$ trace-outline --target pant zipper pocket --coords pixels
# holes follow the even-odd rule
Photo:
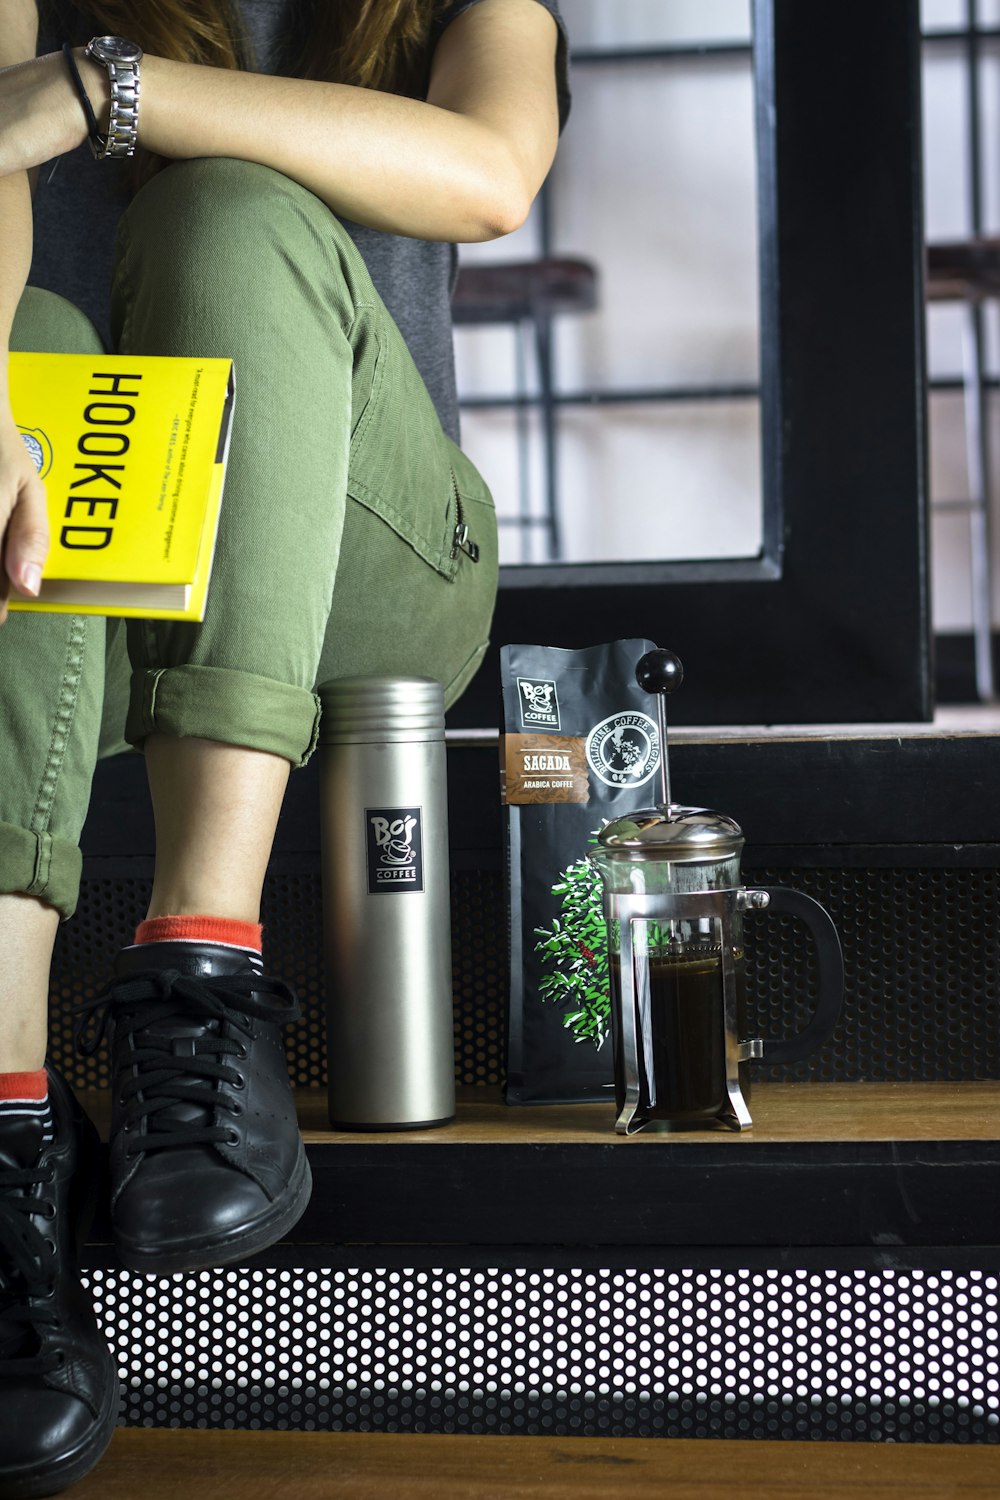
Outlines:
[[[478,545],[470,538],[468,525],[464,518],[464,514],[456,477],[452,469],[453,492],[456,508],[456,523],[453,533],[451,557],[455,559],[460,551],[466,554],[474,564],[478,562],[480,554]]]

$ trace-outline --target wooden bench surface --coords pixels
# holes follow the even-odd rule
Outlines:
[[[541,1437],[119,1429],[102,1464],[69,1492],[73,1500],[188,1500],[196,1495],[222,1500],[414,1500],[596,1500],[711,1500],[731,1494],[762,1500],[898,1500],[994,1499],[1000,1492],[1000,1447],[826,1442],[568,1438]]]
[[[628,1138],[614,1134],[614,1104],[506,1106],[495,1089],[468,1087],[459,1090],[458,1112],[454,1123],[432,1130],[372,1133],[331,1131],[327,1122],[325,1089],[299,1090],[296,1098],[306,1141],[399,1147],[409,1140],[429,1145],[482,1144],[556,1144],[618,1145],[622,1149],[645,1149],[661,1144],[731,1143],[735,1146],[782,1142],[995,1141],[1000,1135],[1000,1081],[922,1083],[755,1083],[750,1100],[754,1128],[738,1133],[717,1125],[672,1130],[657,1123]]]
[[[454,1122],[436,1129],[372,1133],[331,1131],[328,1123],[326,1089],[305,1088],[295,1091],[299,1118],[306,1142],[316,1145],[379,1145],[394,1150],[411,1143],[431,1146],[560,1144],[617,1145],[622,1149],[646,1149],[657,1144],[731,1143],[735,1147],[782,1142],[992,1141],[1000,1137],[1000,1082],[996,1081],[916,1083],[759,1083],[750,1096],[755,1128],[741,1133],[719,1128],[672,1130],[656,1125],[628,1138],[615,1135],[613,1104],[506,1106],[497,1088],[467,1086],[458,1090],[458,1111]],[[110,1097],[106,1090],[80,1090],[78,1095],[106,1140],[110,1121]]]

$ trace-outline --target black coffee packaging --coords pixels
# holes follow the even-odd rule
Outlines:
[[[501,649],[503,732],[501,739],[501,792],[505,810],[510,972],[506,1097],[508,1104],[614,1100],[608,961],[600,876],[588,857],[603,824],[635,808],[652,806],[658,800],[660,751],[655,702],[635,681],[636,664],[654,644],[644,639],[629,639],[578,650],[531,645],[508,645]]]

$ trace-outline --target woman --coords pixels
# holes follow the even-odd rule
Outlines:
[[[0,55],[0,332],[11,348],[98,352],[104,340],[123,352],[233,357],[238,374],[237,412],[208,614],[199,627],[13,613],[0,630],[0,1242],[6,1291],[0,1301],[0,1494],[46,1494],[84,1474],[106,1448],[118,1410],[116,1378],[73,1265],[93,1171],[94,1136],[61,1080],[44,1068],[48,968],[57,924],[74,911],[81,867],[78,846],[95,758],[130,745],[144,750],[156,821],[157,861],[150,908],[100,1004],[113,1041],[112,1224],[121,1259],[135,1269],[177,1272],[245,1257],[284,1235],[305,1208],[310,1185],[278,1033],[295,1008],[288,988],[262,972],[258,903],[288,770],[308,758],[317,737],[317,683],[350,673],[413,672],[438,677],[453,702],[482,659],[496,587],[496,531],[487,489],[458,448],[447,300],[454,242],[491,239],[521,224],[550,165],[565,104],[565,42],[552,0],[263,0],[94,4],[38,16],[33,0],[6,0]],[[0,621],[9,591],[35,594],[47,547],[43,492],[11,415],[6,383],[0,385]],[[112,75],[138,90],[138,115],[112,104]]]

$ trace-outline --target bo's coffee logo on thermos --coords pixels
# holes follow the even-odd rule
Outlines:
[[[423,879],[421,809],[417,807],[403,808],[369,808],[365,809],[368,883],[369,894],[392,891],[423,891]]]

